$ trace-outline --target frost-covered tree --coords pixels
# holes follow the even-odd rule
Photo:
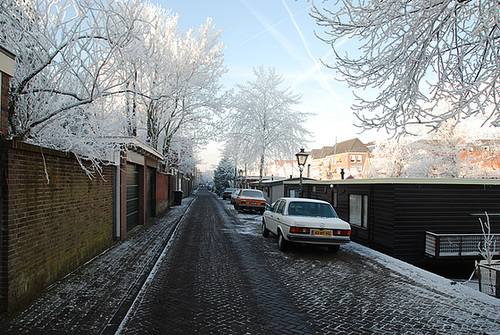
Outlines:
[[[138,0],[6,0],[0,3],[0,43],[16,55],[15,75],[11,82],[11,99],[9,113],[10,138],[75,153],[79,157],[88,158],[97,169],[111,147],[117,146],[105,137],[121,135],[135,136],[148,142],[166,156],[169,164],[186,166],[193,162],[193,153],[209,136],[221,106],[218,81],[225,69],[222,63],[222,47],[220,35],[210,20],[198,30],[182,31],[177,25],[177,17],[158,7]]]
[[[148,4],[144,9],[139,23],[142,34],[138,40],[133,41],[136,52],[123,54],[124,74],[126,91],[133,90],[126,95],[124,110],[127,118],[127,131],[129,135],[141,137],[167,157],[168,163],[178,166],[192,161],[192,156],[187,156],[176,150],[182,147],[182,152],[186,152],[188,143],[193,146],[189,151],[194,151],[197,146],[204,144],[212,134],[222,109],[223,99],[220,94],[221,88],[219,81],[222,75],[226,70],[223,64],[223,46],[220,40],[220,31],[216,30],[210,19],[197,30],[192,29],[184,33],[178,26],[178,17],[156,6]]]
[[[429,134],[421,130],[421,135],[417,137],[404,137],[397,139],[389,139],[378,142],[370,161],[372,176],[377,177],[399,177],[422,178],[482,178],[492,175],[498,176],[498,171],[496,175],[492,170],[498,167],[498,160],[495,154],[499,148],[498,141],[492,139],[488,140],[488,150],[482,150],[474,128],[466,126],[455,126],[454,120],[448,120],[437,131]],[[418,133],[414,126],[411,132]]]
[[[283,159],[293,157],[300,147],[306,143],[306,138],[310,133],[303,127],[307,114],[293,109],[299,103],[300,97],[292,92],[289,88],[282,88],[283,78],[273,69],[266,70],[263,65],[254,70],[255,80],[236,86],[237,90],[233,97],[232,104],[233,111],[230,115],[230,130],[227,138],[226,151],[237,152],[241,159],[242,163],[257,163],[259,168],[260,182],[262,182],[264,165],[270,160]]]
[[[354,109],[364,129],[382,128],[395,133],[405,133],[409,124],[423,124],[436,128],[449,119],[459,122],[465,117],[481,115],[485,118],[484,122],[500,127],[500,94],[498,82],[500,73],[500,3],[495,1],[426,0],[412,1],[339,0],[315,2],[312,13],[317,23],[324,31],[320,38],[332,46],[337,60],[328,66],[339,71],[345,81],[359,92],[358,101]],[[452,107],[445,114],[439,111],[438,104],[442,101],[450,102]],[[376,89],[376,97],[371,96],[371,89]]]
[[[224,156],[219,163],[214,173],[213,179],[215,187],[218,193],[220,193],[226,188],[230,187],[234,183],[235,175],[235,167],[234,163]]]
[[[25,140],[67,151],[79,152],[85,155],[92,151],[91,146],[99,143],[98,138],[103,135],[100,128],[104,112],[98,109],[103,106],[103,100],[112,95],[120,93],[119,79],[116,74],[115,56],[121,51],[126,50],[138,33],[135,27],[138,12],[142,6],[140,2],[133,0],[128,2],[91,0],[87,1],[55,0],[53,1],[7,0],[0,3],[0,42],[16,55],[16,64],[15,75],[11,82],[9,113],[8,117],[11,137],[21,141]]]

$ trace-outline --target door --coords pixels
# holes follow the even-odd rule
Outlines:
[[[138,168],[136,164],[127,163],[127,182],[126,187],[127,191],[126,202],[126,213],[127,231],[132,229],[139,224],[139,175]]]
[[[156,215],[156,169],[148,167],[147,170],[147,193],[146,216],[146,221],[149,221],[148,220]]]

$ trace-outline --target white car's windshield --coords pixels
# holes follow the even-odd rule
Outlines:
[[[323,203],[305,202],[294,202],[289,203],[288,211],[288,215],[295,216],[321,217],[334,218],[338,217],[335,211],[331,205]]]

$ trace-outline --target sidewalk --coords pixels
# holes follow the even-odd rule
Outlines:
[[[172,207],[163,217],[156,219],[154,223],[145,226],[129,239],[117,244],[91,260],[78,269],[52,285],[42,292],[29,308],[19,314],[8,317],[3,316],[0,320],[0,334],[31,334],[35,333],[54,334],[100,334],[108,327],[109,315],[119,316],[128,309],[127,297],[139,291],[144,281],[164,247],[173,228],[188,208],[195,197],[184,198],[181,206]]]

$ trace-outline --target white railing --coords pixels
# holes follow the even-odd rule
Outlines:
[[[484,248],[484,236],[481,234],[438,234],[430,232],[426,232],[425,249],[425,255],[432,257],[444,257],[477,256],[481,256],[480,249]],[[492,234],[494,250],[492,250],[492,255],[500,255],[500,234]]]

